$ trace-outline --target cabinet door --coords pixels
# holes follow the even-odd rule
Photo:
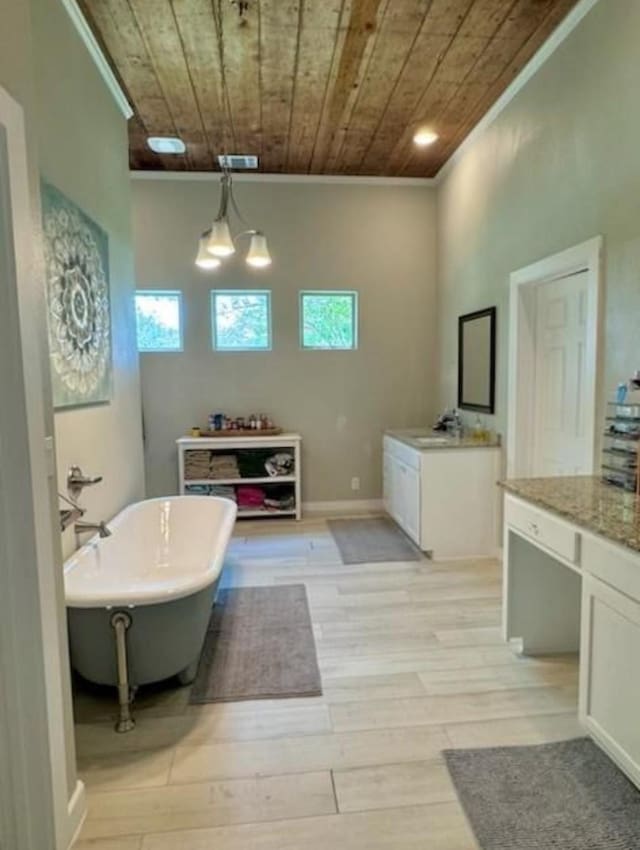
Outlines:
[[[580,705],[580,720],[601,745],[636,784],[640,786],[640,679],[638,661],[640,657],[640,603],[614,589],[586,573],[583,579]]]
[[[392,515],[392,469],[393,459],[389,453],[386,450],[383,455],[383,503],[385,511]]]
[[[420,546],[420,476],[419,471],[405,465],[403,472],[402,482],[403,496],[403,521],[402,526],[408,535]]]
[[[391,459],[391,465],[390,469],[391,475],[391,516],[402,526],[403,507],[402,470],[404,465],[395,457]]]

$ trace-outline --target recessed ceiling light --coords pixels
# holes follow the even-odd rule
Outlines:
[[[184,154],[186,151],[185,143],[181,139],[173,137],[149,137],[147,140],[147,144],[152,151],[159,154]]]
[[[415,144],[421,147],[425,147],[430,145],[437,141],[439,137],[437,133],[427,128],[420,128],[416,133],[413,138]]]

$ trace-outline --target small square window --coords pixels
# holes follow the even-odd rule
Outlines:
[[[271,307],[270,303],[271,293],[267,290],[235,290],[231,291],[211,290],[211,316],[213,349],[220,351],[263,351],[271,349]]]
[[[300,295],[300,325],[301,347],[305,349],[350,350],[357,348],[357,291],[302,291]]]
[[[182,292],[162,290],[163,291],[138,290],[135,295],[136,324],[138,352],[179,352],[183,350],[182,310]]]

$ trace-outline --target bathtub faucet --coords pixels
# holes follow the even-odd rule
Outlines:
[[[112,533],[109,529],[104,521],[101,521],[96,523],[81,521],[75,522],[75,530],[77,534],[88,532],[98,532],[101,539],[111,536]]]

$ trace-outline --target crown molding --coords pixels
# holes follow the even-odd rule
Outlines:
[[[60,0],[82,41],[87,49],[97,69],[125,119],[129,120],[134,114],[133,110],[115,75],[107,61],[101,48],[79,7],[76,0]]]
[[[335,175],[297,174],[281,174],[232,172],[233,182],[264,183],[349,185],[420,187],[424,188],[435,187],[436,181],[432,178],[417,178]],[[222,172],[157,171],[139,170],[132,170],[130,174],[132,180],[152,180],[185,182],[202,181],[219,181]]]
[[[436,186],[444,181],[448,175],[481,135],[492,125],[516,96],[576,28],[582,20],[600,0],[581,0],[558,26],[493,105],[442,167],[434,179]]]

